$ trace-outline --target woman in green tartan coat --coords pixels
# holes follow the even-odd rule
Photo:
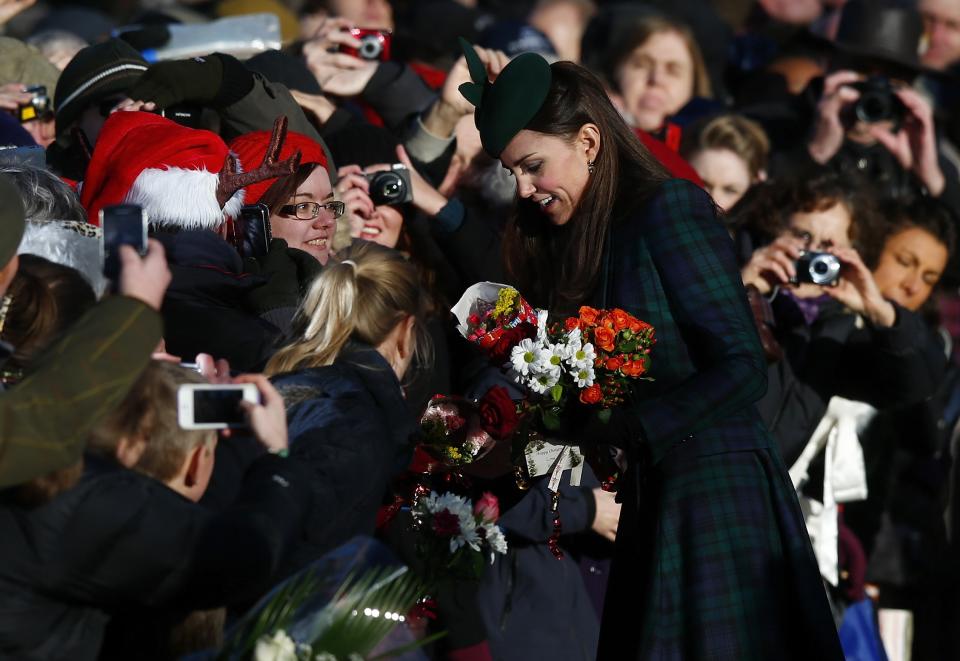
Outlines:
[[[582,67],[562,62],[551,65],[531,53],[514,59],[491,84],[476,53],[465,47],[473,81],[460,90],[477,107],[476,121],[485,150],[517,178],[518,209],[504,236],[506,265],[514,284],[534,303],[559,314],[574,313],[581,304],[622,308],[656,327],[657,344],[653,351],[649,382],[606,423],[592,419],[571,435],[582,441],[617,444],[627,452],[629,467],[619,486],[623,504],[614,563],[603,616],[599,659],[843,659],[838,639],[792,485],[776,450],[753,405],[766,389],[766,366],[734,256],[732,244],[708,195],[690,183],[670,179],[617,114],[599,82]]]

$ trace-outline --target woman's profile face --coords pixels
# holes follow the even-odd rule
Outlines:
[[[272,209],[270,221],[273,236],[285,240],[290,248],[294,248],[308,252],[324,265],[328,261],[330,245],[336,228],[336,219],[331,211],[321,208],[315,218],[302,218],[297,216],[309,216],[308,209],[295,213],[285,213],[280,208]],[[311,203],[323,204],[333,200],[333,192],[328,172],[323,166],[317,166],[283,206],[302,207],[309,207]]]
[[[616,72],[617,83],[627,112],[632,116],[637,127],[646,131],[655,131],[661,128],[666,118],[676,113],[691,100],[694,94],[694,63],[685,41],[679,33],[672,31],[654,33],[627,57]]]
[[[589,163],[596,155],[578,138],[572,142],[562,137],[543,134],[525,129],[519,132],[501,153],[500,160],[504,168],[510,171],[516,180],[517,194],[520,198],[532,200],[551,223],[560,227],[570,221],[590,178]]]
[[[689,162],[703,181],[706,190],[722,210],[728,211],[746,192],[753,182],[747,163],[736,153],[728,149],[711,149],[699,150],[690,157]]]
[[[884,297],[895,302],[909,310],[916,311],[924,304],[942,275],[949,257],[947,248],[938,238],[920,227],[907,227],[890,236],[886,241],[874,274],[877,285]]]

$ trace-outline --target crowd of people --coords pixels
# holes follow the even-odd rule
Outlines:
[[[561,435],[584,445],[616,446],[622,473],[615,495],[587,465],[578,486],[561,480],[558,508],[545,476],[519,491],[512,469],[459,476],[475,494],[496,493],[508,548],[475,579],[458,579],[435,589],[428,629],[447,633],[415,654],[450,660],[514,659],[887,658],[892,660],[960,658],[960,482],[955,458],[960,452],[960,259],[960,1],[948,0],[700,0],[629,2],[582,0],[141,0],[0,0],[0,476],[0,659],[171,659],[219,648],[232,623],[279,583],[359,535],[378,538],[415,570],[422,570],[395,504],[397,485],[410,472],[423,409],[436,393],[472,397],[504,379],[459,336],[450,307],[476,282],[506,283],[560,320],[585,305],[622,308],[656,327],[650,382],[607,421],[573,420]],[[245,402],[246,427],[225,432],[183,428],[177,393],[182,385],[252,384],[260,402]],[[117,270],[104,272],[103,217],[122,203],[141,208],[150,234],[141,251],[121,245]],[[273,32],[241,37],[220,19],[262,15]]]

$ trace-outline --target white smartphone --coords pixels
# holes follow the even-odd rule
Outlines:
[[[260,402],[259,392],[254,384],[184,384],[178,388],[178,414],[179,426],[184,429],[216,429],[237,428],[246,426],[246,420],[240,401]]]

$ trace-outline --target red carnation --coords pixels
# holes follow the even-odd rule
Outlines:
[[[487,350],[493,364],[502,365],[509,361],[510,354],[514,346],[524,339],[532,338],[536,336],[536,327],[528,323],[522,323],[513,328],[504,328],[494,345]]]
[[[516,410],[516,406],[506,389],[500,386],[494,386],[484,395],[479,404],[483,430],[496,440],[503,440],[511,436],[519,423],[519,417]]]
[[[451,537],[460,533],[460,522],[458,517],[445,509],[445,510],[435,513],[433,516],[432,526],[434,531],[438,536],[445,537]]]

